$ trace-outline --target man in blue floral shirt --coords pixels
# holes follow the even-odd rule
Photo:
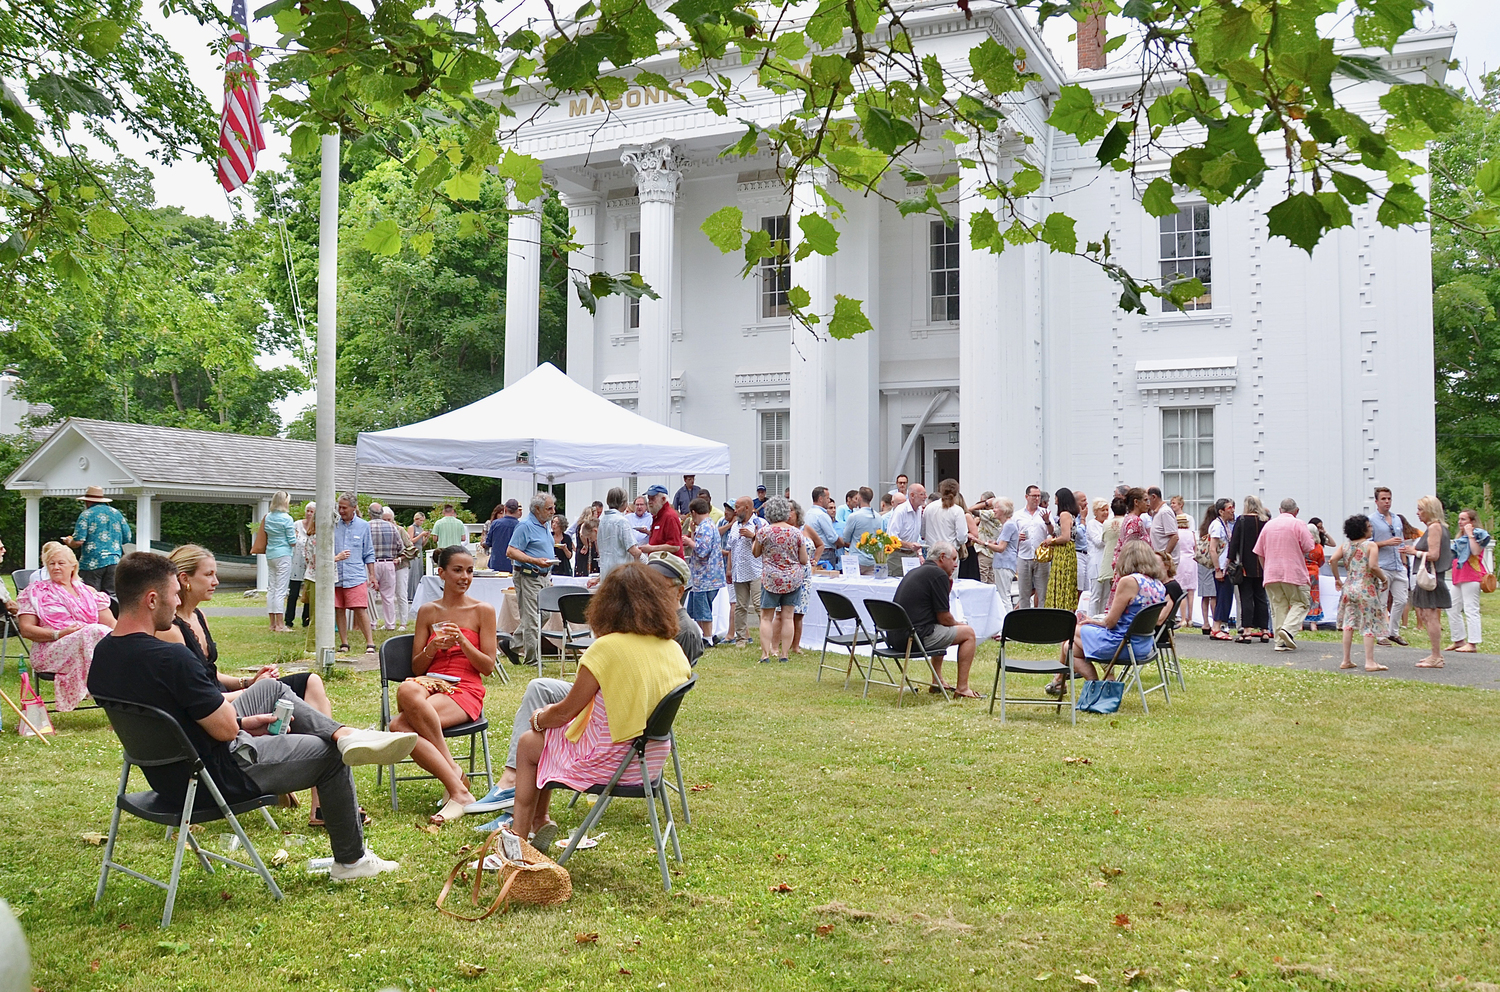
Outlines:
[[[81,500],[85,505],[76,522],[73,534],[62,540],[78,553],[79,576],[86,584],[105,593],[113,599],[115,595],[115,569],[123,554],[123,545],[133,541],[131,528],[122,514],[109,505],[113,501],[104,496],[102,487],[90,486]]]

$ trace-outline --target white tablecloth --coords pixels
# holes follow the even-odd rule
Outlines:
[[[513,578],[508,575],[475,575],[469,589],[469,595],[492,606],[496,610],[497,618],[502,615],[502,607],[506,590],[513,586]],[[731,587],[726,587],[720,590],[714,601],[714,633],[720,636],[727,635],[733,599]],[[436,575],[428,575],[421,578],[413,605],[413,616],[420,605],[442,599],[442,580]],[[553,576],[552,585],[586,587],[587,578],[567,576]]]
[[[817,591],[820,587],[842,594],[853,602],[868,632],[874,630],[863,601],[867,598],[892,600],[901,580],[896,578],[878,579],[871,577],[847,578],[840,576],[813,576],[813,593],[803,623],[801,644],[803,648],[821,648],[828,625],[827,615]],[[950,600],[950,610],[959,621],[973,626],[981,641],[999,632],[1003,614],[999,595],[993,584],[967,579],[955,579]],[[843,627],[848,633],[849,623]]]

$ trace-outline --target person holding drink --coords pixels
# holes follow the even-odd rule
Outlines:
[[[411,755],[416,764],[440,780],[445,788],[445,802],[430,822],[439,825],[463,816],[465,806],[475,802],[465,774],[447,747],[442,728],[476,720],[482,715],[485,691],[480,677],[495,672],[497,648],[495,609],[467,594],[473,579],[474,557],[463,545],[441,548],[433,558],[443,585],[443,598],[419,607],[413,641],[412,678],[401,683],[397,691],[397,716],[391,721],[390,730],[417,733],[420,737]]]

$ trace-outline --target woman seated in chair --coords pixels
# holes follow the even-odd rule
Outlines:
[[[77,558],[70,548],[58,542],[49,542],[42,548],[46,578],[34,578],[18,596],[16,621],[21,635],[32,643],[30,658],[32,666],[37,672],[53,673],[57,710],[63,712],[74,710],[87,693],[87,680],[95,646],[115,628],[116,618],[109,609],[109,596],[87,585],[79,579]]]
[[[674,638],[678,630],[677,599],[672,585],[650,565],[628,564],[613,569],[601,583],[589,604],[587,618],[596,640],[582,655],[576,680],[564,700],[535,711],[518,747],[513,831],[544,852],[556,836],[557,826],[548,816],[550,792],[542,787],[555,782],[580,790],[608,783],[660,700],[692,677],[687,658]],[[653,742],[646,752],[648,767],[656,776],[669,753],[668,742]],[[627,770],[619,784],[640,785],[639,766]]]
[[[1122,644],[1133,621],[1141,609],[1167,602],[1167,593],[1162,580],[1163,563],[1146,541],[1132,541],[1121,547],[1116,564],[1116,585],[1110,608],[1103,620],[1081,619],[1075,629],[1072,664],[1074,672],[1086,680],[1096,680],[1100,677],[1090,658],[1110,658]],[[1152,651],[1153,636],[1143,635],[1135,638],[1133,644],[1137,657],[1144,657]],[[1047,694],[1062,697],[1065,683],[1060,676],[1046,687]]]
[[[225,699],[233,701],[247,688],[263,678],[277,678],[308,704],[326,716],[331,716],[331,704],[321,678],[311,671],[281,676],[276,665],[261,666],[253,676],[235,676],[219,671],[217,664],[219,653],[200,606],[212,599],[219,583],[216,559],[210,550],[189,543],[174,549],[167,557],[178,569],[180,601],[171,627],[157,633],[159,639],[185,645],[202,662],[208,673],[224,690]],[[317,790],[312,789],[309,826],[324,826]]]
[[[388,729],[399,732],[415,732],[421,736],[411,757],[417,765],[439,779],[446,790],[443,806],[430,820],[438,825],[463,817],[465,806],[475,802],[465,773],[451,755],[442,729],[480,719],[486,694],[480,678],[496,671],[496,612],[491,606],[466,595],[473,579],[474,557],[460,544],[438,550],[433,558],[444,588],[442,599],[425,604],[418,610],[413,644],[412,677],[399,685],[396,695],[397,712]],[[425,677],[433,675],[456,676],[456,684]]]

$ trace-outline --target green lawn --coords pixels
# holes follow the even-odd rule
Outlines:
[[[867,699],[813,679],[813,662],[760,666],[748,650],[719,650],[706,656],[678,726],[695,819],[683,832],[684,863],[670,895],[662,893],[641,804],[620,802],[605,818],[600,846],[573,859],[574,899],[565,906],[464,923],[441,917],[431,905],[460,847],[478,838],[463,824],[430,835],[419,824],[441,796],[434,782],[404,785],[399,815],[375,791],[373,769],[356,776],[371,814],[370,846],[403,868],[381,879],[339,887],[302,871],[305,857],[327,854],[326,837],[305,827],[305,809],[276,813],[298,848],[247,817],[249,833],[266,854],[286,844],[294,859],[278,873],[288,899],[280,907],[244,872],[209,879],[187,864],[171,931],[157,930],[163,893],[128,877],[113,878],[103,906],[90,907],[102,852],[79,835],[107,829],[119,748],[98,711],[61,716],[56,746],[0,737],[0,893],[15,906],[32,943],[39,989],[625,989],[1091,989],[1087,975],[1105,989],[1472,989],[1500,981],[1500,825],[1494,751],[1500,694],[1403,682],[1187,661],[1188,690],[1144,716],[1133,698],[1116,717],[1069,721],[1037,708],[1003,725],[978,703],[895,706],[889,689]],[[278,644],[250,617],[215,621],[230,666],[276,656]],[[335,715],[358,726],[376,719],[379,684],[372,673],[334,679]],[[126,821],[120,858],[164,875],[171,853],[157,827]],[[491,689],[492,743],[498,760],[521,681]],[[988,689],[994,649],[986,648],[975,682]],[[465,978],[459,962],[485,966],[482,977]]]

